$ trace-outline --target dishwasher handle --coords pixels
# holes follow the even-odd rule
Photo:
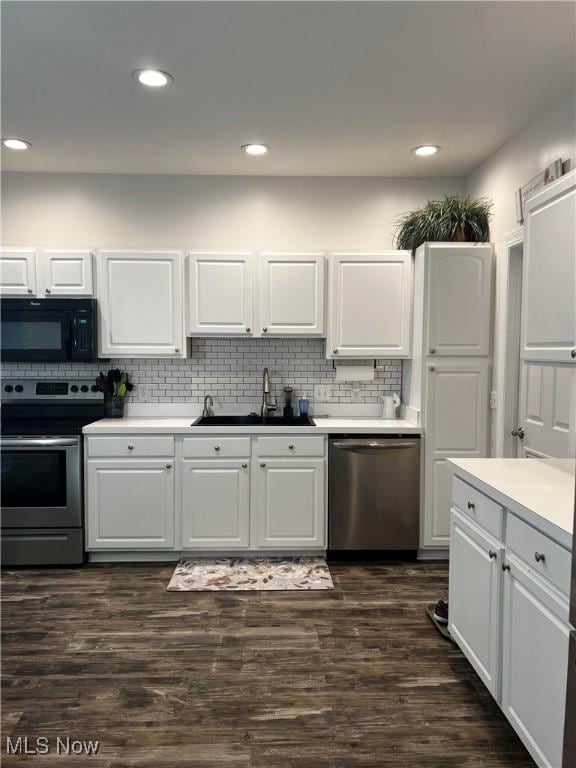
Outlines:
[[[368,441],[364,440],[360,441],[349,441],[337,441],[332,443],[333,447],[341,449],[353,449],[357,448],[368,449],[406,449],[415,447],[417,443],[412,441],[394,442],[388,440],[386,441]]]

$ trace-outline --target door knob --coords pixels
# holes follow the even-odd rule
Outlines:
[[[246,327],[246,332],[249,333],[251,332],[251,328],[250,327]]]
[[[573,348],[571,351],[571,356],[574,360],[576,357],[576,348]]]
[[[171,464],[166,464],[165,467],[168,470],[170,470],[172,466]]]
[[[27,291],[30,295],[31,294],[33,293],[33,289],[29,288],[28,287]]]
[[[523,440],[525,436],[525,432],[523,428],[522,427],[518,427],[518,428],[511,431],[511,435],[515,437],[517,437],[521,440]]]
[[[248,465],[247,463],[242,463],[242,468],[245,469],[249,466]]]
[[[49,294],[51,293],[51,289],[50,288],[46,288],[45,291],[48,295]]]
[[[126,447],[128,447],[128,450],[132,450],[134,449],[134,445],[130,444]]]
[[[214,450],[217,452],[221,451],[220,450],[220,446],[214,446]]]

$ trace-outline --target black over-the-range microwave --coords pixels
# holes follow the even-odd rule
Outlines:
[[[45,299],[23,298],[4,298],[1,303],[1,349],[2,359],[6,362],[38,362],[95,361],[97,357],[97,304],[95,299],[85,298],[53,298]]]

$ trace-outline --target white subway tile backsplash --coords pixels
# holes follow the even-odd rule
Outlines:
[[[332,402],[347,403],[375,403],[382,392],[401,391],[401,360],[377,360],[374,382],[361,383],[336,383],[332,361],[324,359],[324,341],[319,339],[193,339],[191,343],[191,358],[184,360],[143,359],[113,359],[105,363],[49,364],[3,363],[3,377],[35,377],[88,378],[95,377],[100,369],[115,367],[128,371],[135,388],[130,397],[133,402],[202,402],[204,394],[212,392],[218,402],[252,403],[260,398],[263,367],[269,367],[274,392],[279,402],[283,403],[282,388],[290,384],[294,389],[293,402],[304,396],[313,401],[315,385],[321,384],[330,387]]]

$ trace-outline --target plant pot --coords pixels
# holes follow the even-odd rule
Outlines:
[[[123,418],[124,414],[124,410],[125,398],[121,397],[115,398],[116,397],[105,396],[104,403],[104,413],[106,418]]]

